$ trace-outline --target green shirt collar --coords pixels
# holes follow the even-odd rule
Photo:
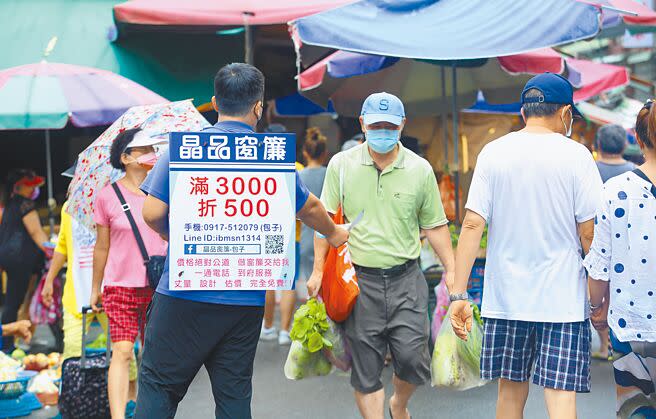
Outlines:
[[[398,144],[399,148],[399,152],[395,161],[392,166],[395,168],[401,169],[405,168],[405,158],[406,152],[403,146],[399,140]],[[362,144],[361,153],[361,164],[364,165],[373,166],[374,164],[373,160],[369,152],[368,146],[366,142]]]

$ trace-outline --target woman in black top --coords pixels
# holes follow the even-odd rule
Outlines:
[[[43,185],[44,179],[38,176],[31,170],[19,169],[11,172],[7,179],[5,195],[5,206],[0,227],[0,265],[7,273],[7,291],[2,315],[1,324],[16,322],[18,310],[25,297],[31,275],[35,272],[37,265],[43,258],[44,245],[48,240],[39,220],[34,201],[39,195],[39,187]],[[13,337],[8,336],[3,338],[3,351],[13,350]]]

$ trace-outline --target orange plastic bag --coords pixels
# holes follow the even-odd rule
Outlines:
[[[345,321],[351,313],[357,298],[360,292],[354,266],[351,259],[347,243],[337,248],[330,247],[324,265],[322,284],[320,292],[321,297],[325,305],[328,316],[334,321],[339,323]],[[342,211],[341,205],[332,220],[337,224],[344,224],[343,210]]]

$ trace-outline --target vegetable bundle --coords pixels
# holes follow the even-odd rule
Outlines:
[[[480,362],[483,334],[483,323],[477,306],[472,304],[474,319],[468,340],[464,341],[456,336],[450,321],[450,308],[445,317],[448,320],[443,322],[436,340],[431,364],[432,386],[446,387],[457,390],[466,390],[484,385],[487,381],[480,379]]]
[[[332,362],[340,369],[347,370],[350,366],[350,355],[346,347],[346,343],[341,334],[338,326],[327,317],[325,306],[322,302],[312,298],[298,309],[294,315],[294,323],[290,335],[293,341],[284,368],[285,375],[288,379],[297,380],[317,376],[329,375],[333,369]]]

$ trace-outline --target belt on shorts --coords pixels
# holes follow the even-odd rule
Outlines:
[[[378,276],[395,276],[403,274],[416,265],[417,261],[416,259],[414,260],[409,260],[403,264],[399,265],[389,268],[372,268],[360,266],[353,264],[356,268],[366,274]]]

